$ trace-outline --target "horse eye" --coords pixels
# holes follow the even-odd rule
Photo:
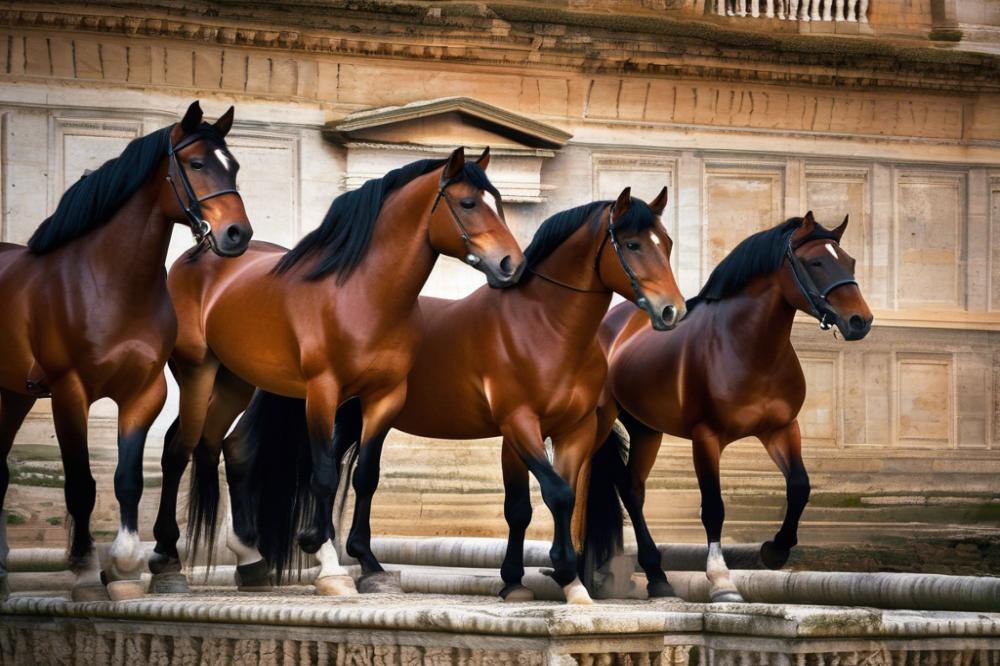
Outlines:
[[[813,261],[809,264],[813,267],[817,267],[817,268],[822,266],[822,262],[818,261]]]
[[[204,163],[202,161],[198,160],[192,160],[190,164],[192,169],[196,170],[200,170],[204,167]]]
[[[630,241],[626,243],[626,246],[629,250],[636,251],[640,249],[640,244],[634,241]]]
[[[476,203],[474,199],[464,199],[460,201],[461,207],[465,209],[471,209],[475,207]]]

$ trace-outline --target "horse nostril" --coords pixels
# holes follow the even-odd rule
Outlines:
[[[676,322],[676,318],[677,312],[675,307],[671,305],[664,307],[662,314],[662,318],[668,325],[672,325]]]
[[[228,240],[233,243],[237,243],[242,240],[243,234],[242,230],[238,224],[231,224],[226,228],[225,235]]]
[[[512,276],[514,272],[513,265],[513,260],[510,255],[506,255],[499,263],[499,268],[504,277],[508,277]]]
[[[865,326],[865,321],[860,315],[854,315],[850,317],[848,324],[851,330],[856,331],[860,331],[864,330]]]

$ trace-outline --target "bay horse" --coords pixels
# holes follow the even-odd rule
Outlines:
[[[616,416],[628,432],[627,465],[622,459],[623,438],[612,430],[594,459],[587,503],[585,549],[598,566],[621,542],[622,516],[619,496],[631,517],[637,538],[639,563],[647,575],[649,596],[673,596],[662,568],[660,555],[642,515],[646,484],[664,433],[692,440],[694,464],[702,498],[701,515],[709,546],[706,568],[712,601],[743,601],[729,576],[720,545],[724,514],[719,475],[720,454],[729,443],[748,436],[757,437],[786,479],[786,516],[776,536],[761,547],[761,559],[770,569],[783,567],[797,541],[798,522],[808,500],[811,485],[801,456],[801,438],[797,417],[805,396],[805,379],[790,338],[795,312],[802,311],[818,319],[824,331],[835,325],[846,340],[860,340],[868,334],[874,319],[854,277],[855,260],[839,245],[849,220],[831,230],[821,227],[810,212],[744,239],[714,270],[698,296],[688,301],[687,319],[670,334],[654,333],[629,303],[611,309],[601,326],[600,341],[609,358],[609,374],[599,409],[600,431],[607,434]]]
[[[180,416],[168,432],[163,457],[164,482],[155,530],[156,548],[149,565],[155,575],[180,571],[176,502],[180,478],[191,454],[197,447],[189,515],[190,544],[214,538],[218,492],[218,459],[227,430],[259,387],[251,412],[265,414],[280,464],[297,465],[298,451],[278,443],[292,441],[296,419],[309,443],[312,474],[299,488],[310,504],[301,514],[298,542],[304,552],[315,553],[333,538],[332,497],[338,486],[340,460],[346,446],[360,440],[362,458],[377,453],[406,396],[406,379],[420,341],[420,314],[416,299],[440,253],[460,258],[484,273],[491,288],[515,285],[523,270],[523,255],[504,220],[500,194],[484,174],[490,160],[488,148],[477,161],[468,161],[459,147],[447,159],[412,162],[335,199],[321,225],[290,250],[271,244],[253,243],[243,258],[225,263],[206,255],[180,258],[170,270],[169,287],[182,324],[170,365],[180,385]],[[262,480],[240,475],[239,455],[226,450],[226,460],[235,524],[229,544],[238,554],[237,583],[243,590],[270,586],[272,529],[262,530],[259,545],[254,514],[286,519],[278,507],[253,498],[276,472],[265,468]],[[333,595],[357,593],[353,582],[328,547],[320,555],[324,565],[316,586],[318,593]],[[350,549],[370,575],[382,572],[364,534],[351,530]],[[378,482],[377,474],[370,476],[355,475],[353,482],[365,512]],[[292,538],[283,544],[282,557],[290,556]],[[496,210],[483,198],[491,193]]]
[[[570,532],[578,477],[593,448],[596,431],[595,407],[604,381],[606,363],[595,336],[614,292],[639,303],[656,329],[670,329],[684,314],[684,302],[674,280],[669,260],[672,241],[658,219],[668,200],[666,187],[650,205],[631,197],[630,188],[625,188],[616,201],[599,201],[558,213],[542,223],[525,253],[527,270],[519,285],[503,291],[481,288],[461,300],[420,297],[424,341],[407,379],[406,401],[392,426],[410,434],[443,439],[465,439],[503,436],[502,459],[506,491],[505,514],[511,531],[502,573],[506,585],[500,595],[510,601],[531,599],[530,591],[522,586],[524,534],[531,517],[528,477],[529,470],[540,483],[543,498],[556,523],[551,556],[554,566],[553,578],[563,587],[568,603],[591,603],[589,595],[577,577],[575,554]],[[379,460],[360,452],[356,474],[364,479],[378,474]],[[293,513],[294,493],[276,492],[260,501],[271,505],[286,500],[285,514]],[[556,454],[555,466],[547,459],[543,438],[551,436]],[[355,517],[352,529],[370,535],[370,527]],[[247,421],[249,431],[268,428],[268,423]],[[263,455],[258,462],[262,469],[276,469]],[[298,442],[303,451],[309,442],[303,436]],[[263,420],[268,414],[247,412]],[[303,427],[284,428],[302,434]],[[293,445],[286,436],[281,447]]]
[[[54,212],[34,233],[26,246],[0,243],[0,296],[6,321],[0,331],[0,507],[11,479],[6,461],[16,433],[38,397],[49,396],[65,475],[65,500],[73,523],[68,562],[76,575],[73,598],[126,598],[140,594],[139,569],[143,555],[138,534],[138,506],[142,491],[142,456],[148,430],[167,397],[163,369],[176,338],[177,322],[166,288],[164,263],[174,223],[188,223],[200,249],[211,248],[219,257],[235,257],[244,252],[253,233],[235,183],[238,165],[223,140],[233,123],[233,107],[212,125],[202,122],[202,108],[194,101],[180,122],[130,142],[122,153],[68,188]],[[90,404],[106,396],[118,404],[118,464],[114,478],[115,494],[120,506],[120,527],[111,548],[109,568],[100,573],[89,525],[97,494],[88,456],[87,424]],[[5,562],[0,562],[0,596],[7,593]],[[6,538],[0,538],[0,553],[6,553]]]

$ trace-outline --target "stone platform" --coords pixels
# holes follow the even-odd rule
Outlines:
[[[599,603],[590,607],[569,607],[557,602],[505,603],[490,597],[427,595],[369,595],[335,599],[315,597],[309,588],[285,588],[272,594],[235,594],[230,590],[206,588],[182,597],[151,596],[128,602],[71,603],[60,598],[16,595],[0,606],[0,663],[5,664],[274,664],[318,663],[359,666],[427,666],[515,664],[522,666],[549,664],[688,666],[822,665],[993,666],[1000,664],[1000,614],[886,610],[762,604],[700,604],[677,601]]]

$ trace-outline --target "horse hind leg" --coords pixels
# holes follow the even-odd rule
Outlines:
[[[693,441],[694,463],[702,498],[701,519],[706,531],[708,543],[708,555],[706,563],[706,575],[710,583],[710,598],[712,602],[742,602],[743,599],[732,581],[728,567],[725,562],[721,546],[721,533],[725,515],[719,475],[719,467],[722,445],[718,437],[706,427],[700,426],[695,429]]]
[[[532,512],[528,474],[528,469],[517,455],[509,442],[504,440],[501,452],[501,457],[505,497],[504,504],[504,516],[508,526],[508,542],[501,568],[501,576],[505,584],[499,594],[507,602],[532,601],[535,595],[522,584],[524,572],[524,543],[526,531],[530,523]]]
[[[7,558],[9,550],[6,533],[7,514],[3,509],[7,490],[9,486],[10,474],[7,459],[17,432],[35,402],[35,398],[5,391],[0,391],[0,603],[9,595],[9,586],[7,580]]]
[[[787,562],[792,548],[797,545],[797,532],[799,521],[810,496],[810,481],[801,457],[801,437],[797,421],[793,421],[789,426],[772,432],[761,438],[766,450],[786,479],[786,514],[782,524],[774,539],[763,544],[760,552],[762,561],[769,569],[779,569]]]

